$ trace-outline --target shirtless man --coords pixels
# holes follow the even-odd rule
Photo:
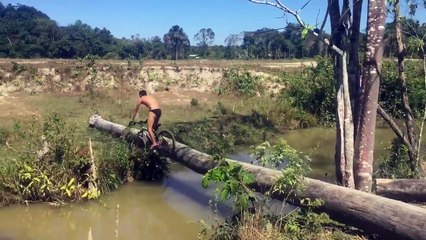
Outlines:
[[[151,148],[152,149],[158,146],[158,144],[155,138],[153,128],[154,130],[154,126],[157,126],[161,116],[161,111],[159,103],[158,103],[154,97],[150,96],[148,96],[146,91],[142,89],[139,93],[139,98],[137,102],[137,104],[135,108],[132,112],[130,118],[131,116],[133,122],[138,112],[139,108],[142,103],[144,105],[149,109],[148,114],[148,118],[147,125],[149,136],[151,140],[152,143]]]

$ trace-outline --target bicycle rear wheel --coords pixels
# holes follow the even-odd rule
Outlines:
[[[168,130],[163,130],[158,133],[158,135],[159,145],[161,150],[163,150],[169,154],[175,151],[175,138],[172,132]]]

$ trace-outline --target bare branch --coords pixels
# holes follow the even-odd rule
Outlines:
[[[286,6],[279,0],[271,1],[273,0],[247,0],[249,1],[256,4],[267,5],[269,5],[279,9],[286,13],[287,13],[295,17],[297,21],[303,28],[307,27],[303,20],[301,18],[297,11],[294,11],[290,9]],[[343,50],[330,43],[328,39],[320,37],[319,33],[310,29],[309,28],[309,32],[315,36],[319,38],[326,44],[330,46],[330,48],[334,50],[337,54],[342,55],[343,55]]]
[[[312,0],[310,0],[304,4],[297,12],[298,13],[306,7],[311,1]]]
[[[329,4],[327,7],[326,13],[324,17],[323,21],[321,25],[320,32],[319,30],[320,34],[320,38],[322,34],[322,33],[328,18],[329,12]]]
[[[384,121],[388,123],[388,124],[392,129],[398,137],[398,138],[402,140],[404,144],[407,148],[412,148],[412,147],[409,141],[402,131],[396,123],[388,113],[379,105],[378,104],[377,110],[379,114],[383,119]]]

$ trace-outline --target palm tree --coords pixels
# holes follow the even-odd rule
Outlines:
[[[168,33],[163,36],[164,43],[167,49],[169,49],[171,53],[175,60],[177,60],[180,52],[182,51],[186,52],[189,48],[190,44],[188,37],[181,27],[177,25],[173,25],[170,29]]]

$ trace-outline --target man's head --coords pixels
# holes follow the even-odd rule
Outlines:
[[[147,94],[146,90],[143,89],[139,91],[139,95],[140,97],[144,96],[148,95]]]

